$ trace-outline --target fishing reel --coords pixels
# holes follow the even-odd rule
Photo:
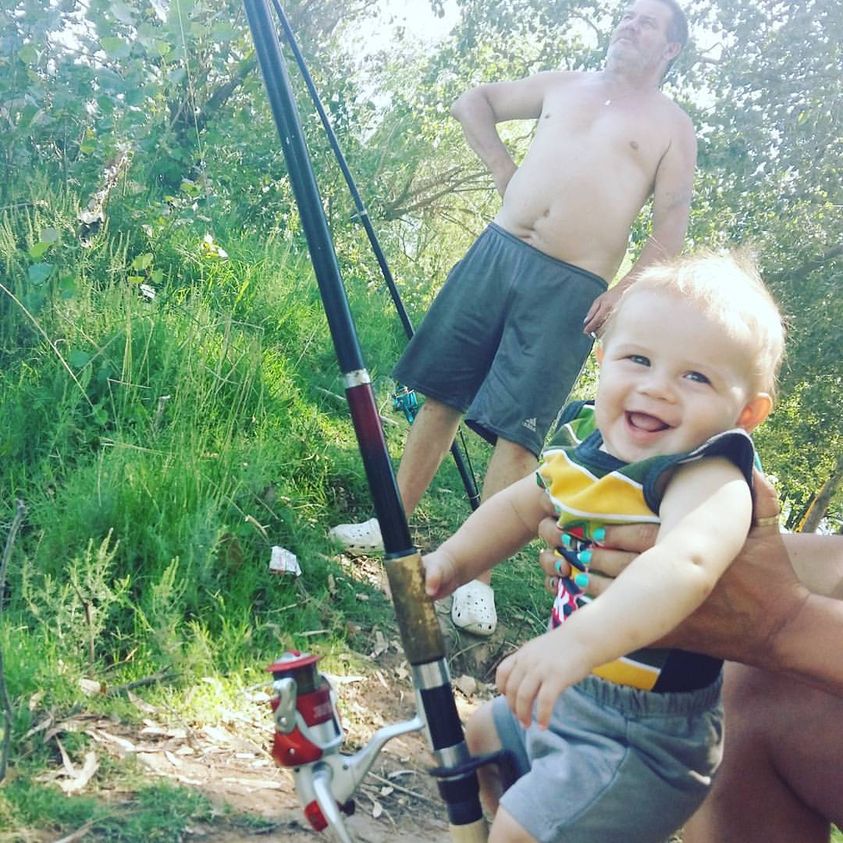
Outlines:
[[[403,386],[398,386],[392,396],[393,409],[403,413],[408,423],[412,424],[419,410],[419,404],[417,395],[413,389]]]
[[[307,819],[315,831],[322,831],[329,825],[342,843],[352,843],[344,824],[343,815],[350,816],[354,810],[353,794],[367,773],[384,745],[392,738],[424,728],[424,721],[418,716],[409,721],[384,727],[377,731],[366,746],[351,756],[339,753],[343,737],[335,696],[329,682],[317,669],[318,656],[289,650],[267,669],[273,674],[273,688],[277,695],[271,700],[275,726],[272,755],[278,765],[292,769],[297,793]]]

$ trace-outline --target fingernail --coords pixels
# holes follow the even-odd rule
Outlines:
[[[589,581],[589,576],[584,573],[579,573],[574,577],[574,581],[577,586],[582,589],[587,588]]]
[[[593,540],[599,542],[605,540],[606,534],[606,530],[602,527],[598,527],[593,531],[591,535]]]
[[[559,559],[555,562],[554,567],[554,569],[557,574],[561,576],[562,574],[562,564],[563,560]]]
[[[561,537],[561,543],[565,548],[569,548],[571,545],[571,537],[567,533],[563,533]]]
[[[577,554],[579,561],[584,565],[590,564],[592,557],[592,551],[588,549],[582,551]]]

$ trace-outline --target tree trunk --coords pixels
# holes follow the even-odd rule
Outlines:
[[[800,525],[799,532],[815,532],[827,512],[832,498],[843,484],[843,455],[840,455],[834,469],[829,477],[817,492],[809,505]]]

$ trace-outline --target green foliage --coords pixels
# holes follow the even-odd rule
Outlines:
[[[26,601],[19,606],[82,673],[121,662],[145,640],[141,668],[153,661],[187,669],[214,653],[207,640],[240,641],[259,607],[288,602],[299,585],[273,579],[266,571],[270,543],[280,543],[304,555],[317,543],[315,508],[326,501],[327,455],[313,451],[313,439],[332,439],[336,422],[322,413],[309,380],[335,386],[323,320],[308,270],[290,256],[289,247],[264,247],[258,258],[246,242],[247,262],[224,257],[220,247],[207,239],[196,242],[189,231],[170,230],[145,242],[143,252],[114,242],[100,244],[97,256],[70,253],[62,270],[75,273],[77,294],[65,299],[57,286],[48,287],[44,308],[36,315],[11,296],[0,395],[6,424],[0,439],[4,458],[0,481],[10,500],[19,492],[29,504],[28,532],[11,573],[12,592]],[[38,229],[19,213],[5,218],[6,229]],[[143,272],[155,298],[140,294],[133,276]],[[306,569],[319,590],[324,587],[320,563]],[[166,265],[167,273],[155,279],[155,267]],[[8,259],[23,261],[19,248]],[[171,272],[176,255],[182,271]]]
[[[146,840],[164,843],[183,838],[190,824],[209,819],[214,812],[210,803],[196,792],[162,783],[140,786],[131,802],[116,805],[100,801],[91,797],[66,797],[56,788],[19,777],[0,790],[0,820],[5,828],[11,829],[32,827],[50,829],[60,836],[65,836],[60,832],[75,832],[84,827],[97,839],[113,841],[129,841]]]
[[[248,673],[290,646],[339,653],[392,620],[385,596],[329,552],[324,533],[328,523],[370,515],[370,498],[342,395],[343,388],[240,4],[95,1],[87,5],[21,0],[0,11],[0,403],[0,513],[23,497],[29,514],[12,556],[0,635],[18,738],[33,726],[25,700],[44,689],[44,705],[61,710],[76,702],[81,676],[117,683],[168,669],[186,685],[208,672]],[[832,5],[695,0],[687,5],[698,36],[668,80],[667,90],[688,108],[700,130],[700,168],[690,238],[692,246],[750,243],[791,321],[778,410],[756,438],[795,525],[834,468],[843,444],[843,402],[840,219],[840,57],[843,11]],[[412,316],[419,320],[450,266],[497,207],[498,198],[447,110],[469,84],[554,68],[596,68],[612,21],[613,3],[523,0],[459,0],[462,17],[452,37],[435,50],[420,50],[398,36],[392,51],[368,58],[363,75],[342,38],[366,1],[285,4]],[[302,96],[302,116],[361,341],[383,415],[391,416],[389,372],[405,340],[317,122]],[[25,782],[25,772],[0,792],[0,822],[39,823],[69,830],[92,818],[102,836],[131,840],[127,819],[84,800],[57,799],[53,789]],[[503,621],[538,630],[548,610],[533,550],[494,572]],[[421,544],[438,543],[469,512],[455,470],[447,464],[413,520]],[[159,832],[141,799],[131,812],[134,838],[174,839],[207,808],[158,789],[149,795],[172,815]],[[304,572],[299,579],[274,577],[266,568],[273,544],[296,552]],[[514,124],[504,132],[516,157],[527,147],[531,127]],[[487,449],[469,437],[470,458],[481,475]],[[392,453],[399,454],[405,427],[385,426]],[[577,387],[578,396],[593,394],[595,371],[590,365]],[[632,232],[633,252],[648,235],[645,213]],[[832,494],[828,521],[842,518],[843,494]]]

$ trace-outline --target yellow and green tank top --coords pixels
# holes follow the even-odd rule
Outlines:
[[[591,537],[596,529],[610,525],[645,522],[658,523],[661,500],[672,470],[684,463],[711,456],[722,456],[734,462],[751,486],[755,455],[752,441],[745,431],[736,429],[715,436],[691,452],[657,456],[635,463],[626,463],[601,450],[602,436],[596,427],[593,402],[570,403],[560,414],[556,435],[543,454],[536,478],[551,499],[565,543],[556,550],[577,569],[584,570],[577,554],[595,543]],[[688,691],[705,687],[717,679],[723,662],[704,655],[673,649],[646,648],[595,669],[595,674],[613,682],[655,692]],[[560,580],[550,622],[551,627],[558,626],[574,610],[589,600],[572,578]]]

